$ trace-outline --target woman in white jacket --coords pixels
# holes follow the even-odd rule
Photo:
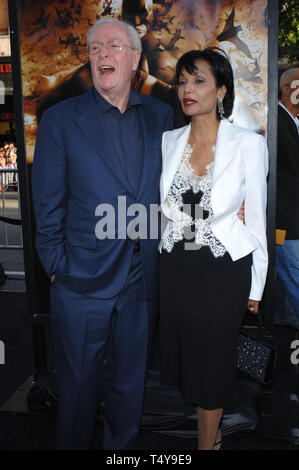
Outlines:
[[[232,124],[227,119],[232,113],[234,97],[233,73],[229,61],[223,52],[215,47],[200,51],[191,51],[183,55],[177,63],[178,95],[184,113],[192,119],[189,125],[163,134],[162,145],[163,166],[160,185],[162,213],[166,222],[159,248],[161,351],[161,383],[178,387],[186,400],[195,404],[198,417],[199,449],[216,449],[220,447],[221,435],[219,425],[223,409],[231,406],[234,402],[238,331],[247,307],[254,313],[258,313],[258,307],[264,288],[268,265],[266,231],[266,180],[268,168],[268,157],[265,139],[260,135]],[[236,216],[244,200],[245,207],[245,224]]]

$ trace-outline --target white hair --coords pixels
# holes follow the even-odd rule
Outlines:
[[[109,23],[118,24],[124,27],[129,37],[130,42],[132,48],[140,52],[141,54],[142,49],[141,40],[135,28],[130,24],[112,17],[108,17],[106,18],[101,18],[91,27],[87,33],[87,45],[89,45],[91,41],[91,37],[95,30],[102,24]]]

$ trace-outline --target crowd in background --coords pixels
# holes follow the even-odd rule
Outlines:
[[[3,145],[0,148],[0,171],[6,169],[6,170],[11,169],[17,169],[17,149],[13,142],[5,141]],[[16,184],[17,177],[16,173],[3,172],[0,177],[0,189],[7,189],[10,184]]]

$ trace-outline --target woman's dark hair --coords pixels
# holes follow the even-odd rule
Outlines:
[[[197,60],[203,60],[209,64],[213,75],[215,79],[217,88],[219,88],[224,85],[227,90],[226,94],[223,100],[224,113],[224,117],[228,118],[232,114],[234,99],[234,81],[232,68],[226,54],[222,49],[216,47],[213,47],[202,50],[192,50],[182,55],[178,61],[176,67],[176,77],[178,81],[182,71],[184,69],[190,74],[195,74],[197,69],[195,63]],[[217,118],[221,119],[217,106]]]

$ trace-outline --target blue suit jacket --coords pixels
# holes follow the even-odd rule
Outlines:
[[[98,240],[94,231],[99,218],[94,213],[99,204],[109,204],[115,209],[116,233],[118,229],[118,196],[126,196],[127,206],[138,202],[149,210],[150,204],[159,204],[159,181],[161,170],[161,136],[164,131],[172,128],[173,122],[172,110],[168,105],[146,95],[140,95],[143,105],[139,107],[144,139],[144,167],[137,198],[133,196],[121,163],[113,149],[113,145],[105,127],[101,114],[91,89],[84,94],[57,104],[44,112],[40,124],[36,143],[32,175],[32,187],[37,227],[36,244],[40,259],[48,275],[56,274],[55,282],[60,282],[73,291],[101,298],[112,298],[119,292],[125,281],[130,265],[133,248],[133,242],[127,238]],[[148,238],[141,241],[141,253],[143,264],[146,292],[149,299],[156,296],[157,288],[157,239],[152,240]]]

